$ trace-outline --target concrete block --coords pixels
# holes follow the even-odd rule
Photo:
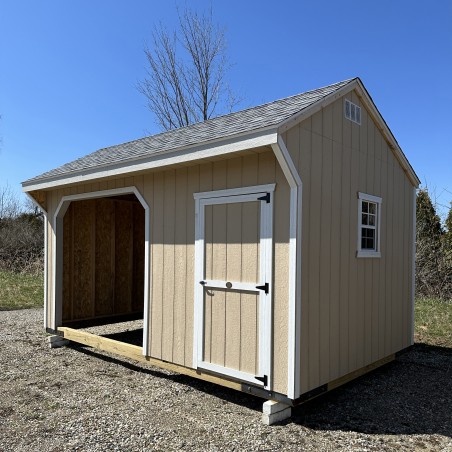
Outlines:
[[[68,345],[70,341],[68,340],[61,340],[63,341],[54,342],[50,343],[50,348],[57,348],[62,347]]]
[[[270,401],[266,401],[263,405],[262,422],[266,425],[272,425],[283,420],[287,419],[291,417],[291,407],[288,405],[280,402]]]
[[[47,336],[47,341],[50,343],[57,342],[59,342],[65,339],[63,338],[65,337],[57,335],[53,335],[51,336]]]
[[[65,339],[64,338],[64,337],[57,335],[53,335],[55,336],[51,336],[47,337],[47,341],[51,349],[52,348],[57,348],[65,346],[69,344],[69,341]]]

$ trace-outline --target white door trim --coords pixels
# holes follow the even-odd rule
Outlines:
[[[143,341],[143,355],[149,356],[150,318],[151,307],[150,280],[151,276],[150,267],[150,210],[149,206],[139,191],[135,186],[130,186],[121,188],[82,193],[62,197],[53,217],[53,222],[56,239],[52,260],[53,275],[54,273],[52,292],[52,328],[55,329],[62,324],[62,281],[63,277],[62,273],[63,227],[63,218],[69,206],[72,201],[93,199],[128,194],[134,194],[142,205],[145,211],[145,230],[144,297]]]
[[[272,301],[273,239],[273,194],[276,184],[255,186],[198,193],[194,193],[196,218],[195,223],[195,257],[194,308],[193,364],[193,368],[200,368],[232,377],[271,389],[272,385],[271,373],[272,349]],[[224,287],[224,282],[204,280],[205,268],[204,241],[205,223],[205,205],[211,205],[255,201],[268,194],[269,202],[261,201],[260,216],[260,279],[258,285],[268,284],[268,293],[244,283],[232,282],[232,289],[258,291],[259,295],[260,314],[259,323],[259,374],[268,376],[266,385],[250,374],[203,361],[204,327],[204,287],[201,282],[209,286]]]

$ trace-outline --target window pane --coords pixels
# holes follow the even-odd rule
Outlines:
[[[375,219],[376,219],[375,215],[369,215],[369,222],[366,224],[373,226],[375,226]]]
[[[354,118],[356,118],[355,113],[355,105],[353,104],[351,104],[351,120],[353,121],[357,120]]]
[[[363,213],[362,216],[362,223],[363,225],[367,225],[369,224],[368,221],[368,214]]]
[[[366,214],[369,210],[369,206],[367,202],[365,201],[363,201],[362,204],[362,212],[366,212]]]
[[[368,203],[369,205],[369,212],[373,214],[376,214],[376,204],[374,203]]]

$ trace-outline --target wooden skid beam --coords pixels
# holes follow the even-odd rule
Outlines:
[[[183,366],[160,360],[143,355],[143,351],[142,347],[125,343],[68,327],[58,327],[57,331],[63,333],[65,339],[121,356],[141,362],[147,363],[153,366],[198,379],[239,391],[248,393],[259,397],[284,403],[290,406],[296,406],[321,395],[342,385],[394,360],[397,355],[393,354],[341,377],[304,394],[299,398],[295,400],[288,399],[285,395],[269,391],[247,384],[231,380]]]
[[[153,366],[210,382],[236,390],[243,391],[243,384],[239,382],[231,381],[227,379],[208,374],[189,368],[175,364],[144,356],[142,347],[125,343],[67,327],[59,327],[57,330],[63,332],[65,339],[108,352],[138,361],[147,363]]]

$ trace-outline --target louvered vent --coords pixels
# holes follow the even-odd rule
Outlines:
[[[361,108],[347,99],[345,99],[345,117],[355,123],[360,125],[361,123]]]

